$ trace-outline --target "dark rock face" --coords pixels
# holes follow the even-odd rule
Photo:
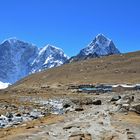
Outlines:
[[[98,57],[111,55],[116,54],[120,54],[120,51],[117,49],[112,40],[109,39],[102,34],[98,34],[100,35],[97,35],[93,41],[85,48],[80,51],[78,55],[75,56],[70,58],[67,62],[68,63],[78,61],[87,59],[92,58],[96,58]]]

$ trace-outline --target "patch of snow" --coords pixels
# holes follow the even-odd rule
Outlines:
[[[6,39],[1,42],[1,44],[2,44],[7,41],[10,43],[15,42],[16,42],[17,38],[16,37],[12,37],[7,39]],[[12,40],[13,40],[13,41],[12,42]]]
[[[0,89],[4,89],[8,87],[10,84],[11,83],[4,83],[0,81]]]
[[[31,73],[38,72],[41,68],[42,70],[46,69],[59,66],[63,64],[68,58],[61,49],[51,45],[46,45],[44,48],[40,49],[38,56],[35,58],[32,64],[32,66],[33,68]]]

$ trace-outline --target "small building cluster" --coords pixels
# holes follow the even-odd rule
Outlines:
[[[128,84],[100,84],[96,85],[90,84],[85,84],[81,85],[73,85],[69,86],[69,88],[67,89],[73,90],[79,93],[99,93],[114,92],[129,91],[140,90],[140,84],[134,84],[136,85]]]

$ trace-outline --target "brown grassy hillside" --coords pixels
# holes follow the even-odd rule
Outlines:
[[[51,84],[61,84],[82,83],[140,83],[140,51],[137,52],[129,53],[121,55],[117,55],[100,58],[86,60],[64,65],[60,67],[50,69],[39,73],[33,74],[19,81],[15,84],[14,83],[14,87],[34,87],[34,88],[42,85]]]

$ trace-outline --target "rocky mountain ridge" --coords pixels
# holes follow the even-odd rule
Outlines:
[[[32,73],[39,72],[46,69],[56,67],[61,65],[65,63],[70,63],[76,61],[83,60],[91,58],[95,58],[99,57],[112,55],[116,54],[120,54],[120,52],[116,47],[113,42],[113,41],[106,37],[102,34],[98,34],[92,42],[86,47],[79,52],[79,54],[69,59],[65,54],[62,49],[56,47],[51,45],[46,45],[46,46],[42,48],[38,48],[36,45],[19,40],[15,38],[11,38],[3,41],[0,45],[0,81],[4,83],[14,83],[24,77]]]
[[[40,49],[36,46],[30,43],[29,43],[15,39],[16,38],[10,38],[10,39],[3,41],[0,45],[0,81],[4,82],[5,83],[13,83],[26,76],[32,73],[40,71],[44,69],[46,69],[54,67],[59,66],[65,62],[68,58],[61,49],[55,47],[51,45],[48,45]]]
[[[68,62],[72,62],[76,61],[83,60],[91,58],[95,58],[103,56],[107,56],[116,54],[120,54],[120,52],[116,47],[112,40],[106,37],[102,34],[98,34],[92,42],[88,45],[87,46],[87,47],[83,49],[75,56],[71,57],[68,61]]]

